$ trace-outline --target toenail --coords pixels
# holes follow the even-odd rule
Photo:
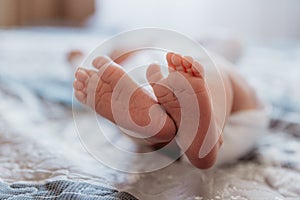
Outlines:
[[[178,55],[174,54],[172,57],[172,61],[174,65],[180,65],[180,57]]]
[[[82,74],[86,74],[86,71],[82,69],[79,69],[78,72]]]
[[[172,60],[172,56],[175,54],[171,52],[167,54],[167,60],[170,61]]]
[[[189,67],[193,64],[191,63],[186,59],[183,59],[182,64],[184,65],[182,66]]]
[[[106,56],[100,56],[95,59],[94,60],[92,63],[94,67],[95,66],[97,68],[102,66],[108,63],[111,63],[112,62],[110,57]]]
[[[84,70],[82,68],[78,68],[75,73],[75,75],[78,75],[78,73],[84,73]]]
[[[92,63],[92,65],[96,67],[99,66],[99,62],[102,62],[98,60],[102,58],[99,58],[99,57],[95,59]]]

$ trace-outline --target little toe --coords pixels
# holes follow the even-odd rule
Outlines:
[[[195,77],[204,77],[204,69],[202,65],[196,61],[194,61],[192,65],[192,72]]]
[[[75,96],[78,100],[79,101],[84,104],[86,103],[86,100],[87,96],[84,92],[80,91],[75,91]]]
[[[152,64],[148,67],[146,75],[147,79],[150,84],[155,83],[163,79],[163,75],[162,75],[160,66],[157,64]]]

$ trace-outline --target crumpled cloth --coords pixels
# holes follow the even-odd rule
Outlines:
[[[23,183],[7,184],[3,182],[0,182],[0,199],[26,200],[31,199],[72,199],[95,200],[136,200],[136,198],[129,194],[125,192],[119,192],[116,190],[109,188],[84,182],[78,182],[67,180],[55,180],[42,184],[31,184]]]

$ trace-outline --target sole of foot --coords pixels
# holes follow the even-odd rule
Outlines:
[[[135,136],[141,139],[154,144],[167,142],[174,138],[176,132],[176,128],[174,122],[167,114],[163,108],[153,99],[127,75],[120,65],[114,62],[109,57],[103,56],[99,56],[93,62],[94,70],[79,68],[78,69],[75,74],[74,88],[76,97],[81,103],[86,105],[93,109],[98,114],[111,121],[124,129],[137,133]]]
[[[222,142],[220,135],[216,130],[211,103],[211,98],[209,94],[204,76],[205,74],[203,66],[192,58],[187,56],[183,56],[173,53],[168,53],[166,57],[169,71],[169,75],[165,78],[163,76],[159,65],[155,64],[150,65],[147,71],[147,79],[150,82],[158,101],[175,122],[177,129],[182,130],[178,133],[178,145],[184,149],[186,155],[191,163],[198,168],[205,169],[210,167],[215,163],[217,154]],[[205,146],[203,143],[207,134],[213,134],[216,142],[209,142],[213,145],[205,145],[210,148],[207,154],[203,156],[200,156],[201,147]],[[198,119],[191,118],[188,113],[184,114],[183,109],[190,109],[191,112],[198,109],[199,113],[198,121],[194,121]],[[196,131],[189,146],[186,147],[185,143],[191,139],[191,133],[189,133],[189,126],[195,125],[195,122],[197,127]],[[183,82],[187,83],[192,90],[189,90],[182,87]],[[187,100],[181,106],[179,99],[184,97]],[[189,100],[193,98],[197,100],[193,103]]]

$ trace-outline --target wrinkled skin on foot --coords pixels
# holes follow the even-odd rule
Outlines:
[[[79,68],[75,75],[76,79],[74,82],[75,96],[81,103],[85,104],[94,110],[100,115],[108,119],[123,128],[137,133],[134,137],[144,138],[152,144],[167,142],[171,140],[175,136],[176,128],[174,123],[157,102],[153,99],[129,77],[119,65],[112,61],[109,57],[102,56],[97,58],[93,62],[94,70]],[[124,98],[128,98],[128,104],[124,102]]]
[[[203,169],[209,168],[215,163],[218,150],[223,140],[218,138],[219,133],[215,128],[214,120],[211,105],[211,99],[209,95],[204,77],[204,68],[196,61],[195,61],[190,57],[185,57],[178,54],[168,53],[167,55],[167,59],[169,70],[169,75],[165,78],[161,75],[160,66],[154,64],[149,66],[147,73],[147,77],[152,86],[159,103],[164,107],[166,111],[171,117],[174,120],[177,128],[186,124],[182,124],[182,117],[190,117],[188,116],[182,116],[182,111],[183,107],[178,100],[181,96],[189,96],[193,99],[192,94],[186,90],[178,87],[176,83],[182,81],[182,77],[190,84],[197,99],[196,103],[197,105],[190,105],[188,102],[186,106],[191,106],[196,108],[194,109],[199,109],[200,115],[199,121],[197,122],[198,126],[193,140],[188,148],[183,148],[186,150],[185,153],[192,164],[197,167]],[[214,134],[215,141],[211,147],[208,154],[201,158],[199,155],[200,150],[203,145],[204,138],[208,134]],[[186,141],[190,140],[191,134],[184,130],[182,130],[180,134],[178,142],[181,148]],[[192,126],[195,119],[189,119]]]

